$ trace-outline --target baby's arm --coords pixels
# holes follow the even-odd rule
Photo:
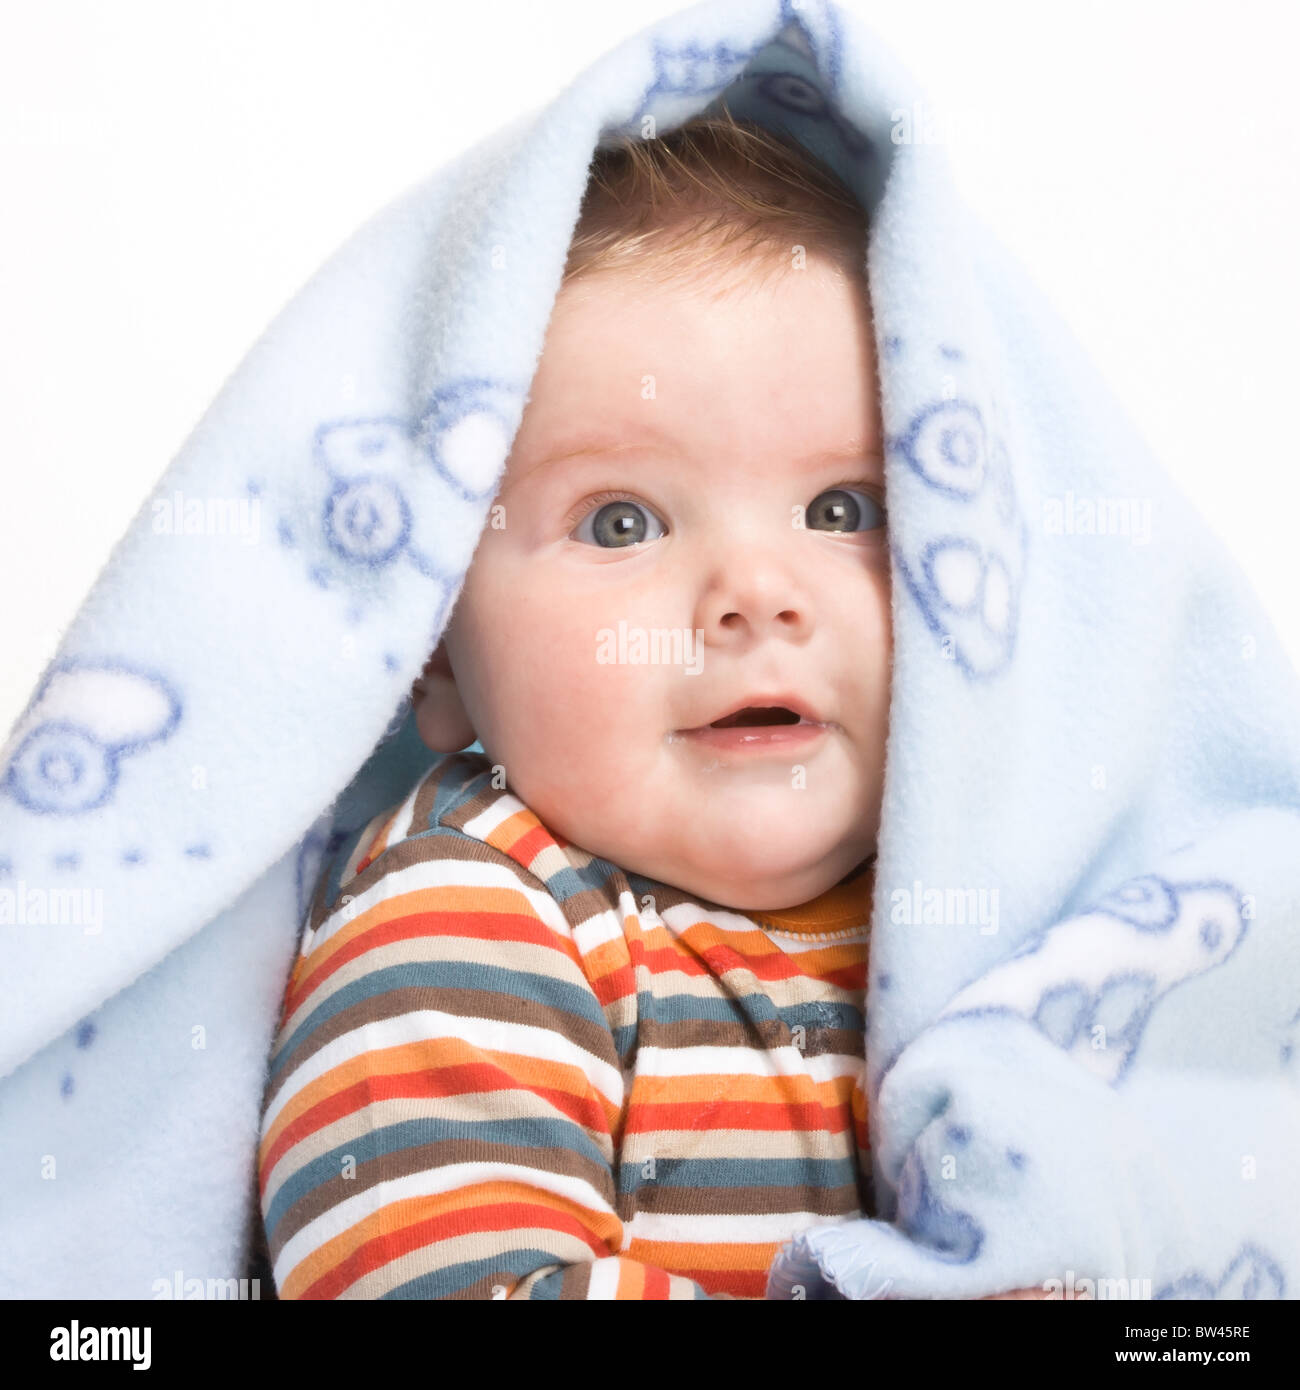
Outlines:
[[[280,1298],[651,1299],[710,1297],[696,1282],[620,1255],[625,1230],[615,1208],[614,1139],[623,1100],[623,1079],[612,1033],[557,905],[506,856],[475,840],[472,861],[445,857],[445,839],[419,858],[418,840],[395,847],[407,860],[327,915],[296,962],[271,1060],[259,1152],[261,1203]]]

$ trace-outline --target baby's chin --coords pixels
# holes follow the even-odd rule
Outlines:
[[[871,851],[871,844],[860,835],[818,824],[805,816],[802,824],[785,823],[767,832],[754,825],[727,824],[711,834],[696,816],[699,838],[652,847],[642,840],[625,868],[699,898],[738,910],[778,910],[805,904],[834,886]]]
[[[680,768],[638,764],[624,748],[622,760],[589,756],[568,765],[580,770],[581,787],[540,777],[536,803],[527,802],[543,821],[572,844],[633,874],[671,886],[686,894],[737,910],[779,910],[808,902],[836,884],[872,850],[876,826],[872,818],[874,790],[845,759],[810,763],[798,777],[790,764],[769,763],[719,769],[701,778],[682,778]]]
[[[806,904],[835,886],[853,866],[842,868],[839,860],[820,860],[812,864],[802,863],[785,871],[774,869],[770,860],[738,875],[733,864],[719,865],[675,864],[664,873],[651,876],[703,901],[715,903],[738,912],[778,911]]]

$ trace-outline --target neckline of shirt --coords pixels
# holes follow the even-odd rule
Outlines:
[[[875,855],[871,854],[835,885],[809,902],[786,909],[762,911],[755,909],[746,913],[759,927],[787,934],[828,937],[851,935],[867,926],[870,921],[874,879]]]

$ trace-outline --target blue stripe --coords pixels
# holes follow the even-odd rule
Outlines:
[[[539,1268],[558,1262],[556,1253],[532,1248],[525,1248],[498,1253],[485,1259],[451,1265],[439,1270],[428,1272],[398,1286],[382,1297],[391,1300],[433,1300],[452,1297],[484,1278],[500,1273],[514,1275],[522,1280]]]
[[[268,1082],[273,1082],[290,1063],[297,1048],[316,1029],[341,1012],[399,988],[416,988],[431,992],[425,1008],[438,1009],[438,989],[462,989],[540,1003],[595,1024],[608,1032],[608,1023],[590,987],[584,987],[542,975],[479,963],[455,961],[417,961],[376,969],[322,1001],[284,1041],[268,1073]],[[385,1020],[373,1020],[381,1026]]]
[[[473,1161],[493,1162],[504,1156],[486,1152],[493,1145],[542,1151],[566,1149],[579,1155],[601,1170],[608,1171],[606,1159],[581,1126],[568,1119],[528,1116],[502,1120],[480,1121],[451,1121],[427,1116],[370,1130],[349,1139],[301,1166],[283,1183],[265,1214],[269,1236],[291,1206],[325,1184],[339,1183],[340,1199],[361,1188],[356,1179],[343,1179],[344,1158],[351,1157],[359,1174],[366,1164],[412,1148],[445,1141],[467,1139],[484,1149]],[[522,1162],[522,1156],[509,1162]]]
[[[642,1176],[646,1160],[620,1162],[617,1178],[619,1195],[657,1187],[712,1189],[763,1188],[812,1188],[821,1190],[856,1186],[858,1169],[854,1158],[820,1159],[808,1158],[758,1158],[654,1159],[654,1178]],[[762,1138],[772,1132],[762,1131]]]
[[[864,1014],[849,1001],[804,1001],[781,1007],[774,1005],[769,996],[756,989],[738,999],[735,995],[703,997],[684,992],[658,995],[649,990],[638,991],[638,1012],[641,1018],[663,1023],[696,1021],[719,1022],[737,1021],[751,1022],[757,1012],[763,1020],[783,1021],[788,1027],[803,1026],[809,1032],[830,1029],[863,1030]]]
[[[483,756],[461,754],[449,755],[439,770],[433,803],[428,816],[429,828],[443,828],[440,824],[443,817],[471,800],[491,783],[491,770]],[[463,832],[452,829],[453,834],[462,836]]]

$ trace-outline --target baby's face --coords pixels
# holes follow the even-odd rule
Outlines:
[[[444,639],[460,697],[485,750],[520,799],[565,840],[623,868],[735,909],[797,906],[832,886],[874,848],[879,825],[891,667],[890,579],[873,335],[866,293],[827,260],[810,256],[805,269],[781,271],[769,284],[747,283],[718,302],[697,285],[638,287],[618,273],[603,272],[565,287],[557,299],[541,359],[496,503],[503,509],[483,533]],[[793,704],[814,723],[734,730],[728,735],[693,732],[742,706]]]

